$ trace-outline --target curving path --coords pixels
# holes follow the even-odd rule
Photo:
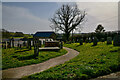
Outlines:
[[[120,71],[117,72],[108,74],[109,75],[100,76],[96,78],[92,79],[89,80],[120,80]]]
[[[21,67],[8,69],[6,70],[2,70],[2,77],[5,78],[13,78],[11,79],[15,78],[13,79],[17,78],[15,79],[21,78],[21,77],[30,75],[36,73],[41,72],[45,70],[51,68],[49,67],[53,67],[57,65],[62,64],[66,61],[67,61],[73,58],[79,54],[80,53],[72,49],[64,47],[64,49],[65,49],[69,52],[67,54],[54,58],[51,59],[42,63],[30,65]]]

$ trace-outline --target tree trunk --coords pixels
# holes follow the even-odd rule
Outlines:
[[[71,33],[67,32],[65,34],[65,41],[69,41],[69,38],[70,34]]]

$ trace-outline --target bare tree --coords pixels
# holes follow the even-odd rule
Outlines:
[[[65,5],[63,4],[61,8],[58,9],[53,17],[53,19],[52,17],[50,21],[54,24],[54,29],[58,31],[60,30],[64,32],[64,35],[67,41],[69,40],[69,38],[71,31],[74,31],[72,30],[79,28],[77,27],[81,27],[77,25],[79,25],[83,22],[86,14],[85,11],[80,11],[77,6],[77,5],[72,6],[72,5],[67,4]]]

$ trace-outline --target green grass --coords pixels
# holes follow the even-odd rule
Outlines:
[[[64,54],[68,52],[67,51],[63,49],[62,49],[59,51],[41,51],[39,52],[39,56],[36,58],[34,58],[34,51],[32,47],[32,50],[29,50],[25,48],[21,49],[11,48],[7,48],[9,49],[2,49],[2,69],[5,69],[18,67],[27,65],[40,63],[45,61],[51,58],[53,58]]]
[[[119,47],[115,47],[112,45],[106,45],[106,43],[99,42],[97,46],[92,46],[92,43],[85,43],[85,44],[80,46],[79,43],[65,44],[64,46],[74,49],[80,52],[78,56],[65,63],[49,69],[42,72],[38,73],[22,78],[24,80],[34,80],[51,79],[73,79],[78,80],[76,79],[84,80],[97,77],[100,76],[111,73],[112,72],[118,71],[119,69],[120,64],[118,59],[119,53],[118,48],[119,50]]]

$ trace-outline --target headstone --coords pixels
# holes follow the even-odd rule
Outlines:
[[[9,46],[11,49],[12,45],[12,40],[10,40],[9,42]]]
[[[83,39],[80,39],[79,43],[80,41],[80,45],[83,45]]]
[[[14,39],[12,39],[12,47],[14,47]]]
[[[91,37],[90,39],[89,37],[89,43],[93,42],[92,41]]]
[[[103,38],[101,38],[101,42],[104,42],[106,40]]]
[[[120,46],[120,35],[116,35],[113,40],[113,45],[116,46]]]
[[[28,45],[27,49],[28,47],[31,51],[31,40],[28,40],[27,42],[28,44],[27,47]]]
[[[36,58],[39,54],[39,44],[38,40],[34,39],[34,55]]]
[[[25,40],[23,43],[23,46],[26,46]]]
[[[37,46],[41,47],[41,40],[37,41],[39,42],[39,45]]]
[[[112,38],[111,37],[107,37],[107,44],[112,44]]]
[[[75,39],[73,39],[73,43],[75,43]]]
[[[89,41],[89,39],[87,37],[85,41],[87,44]]]
[[[94,37],[93,42],[93,46],[96,46],[98,41],[97,37]]]
[[[63,42],[61,40],[60,45],[60,49],[63,49]]]
[[[6,42],[5,45],[6,43],[5,49],[7,49],[8,43],[7,45],[7,40]]]

